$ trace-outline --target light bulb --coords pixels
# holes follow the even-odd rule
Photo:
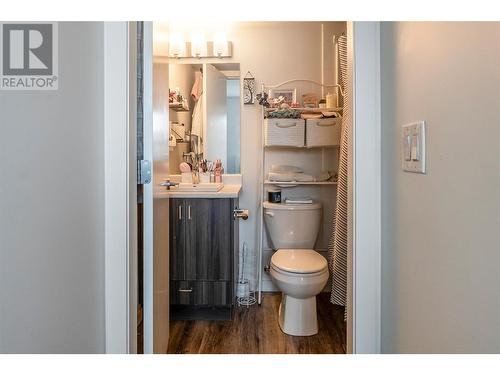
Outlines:
[[[196,31],[191,33],[191,55],[194,57],[198,57],[207,56],[207,44],[203,32],[200,32]]]
[[[226,33],[222,32],[217,32],[214,34],[213,47],[214,51],[214,55],[218,57],[227,56],[228,54],[228,43]]]

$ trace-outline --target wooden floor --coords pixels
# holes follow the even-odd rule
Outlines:
[[[168,353],[183,354],[222,354],[226,353],[257,354],[344,354],[346,350],[346,325],[344,321],[344,309],[329,303],[329,293],[322,293],[318,295],[317,302],[319,331],[317,335],[306,337],[295,337],[284,334],[280,329],[278,323],[278,310],[281,297],[281,293],[264,293],[261,307],[255,305],[248,308],[237,307],[233,321],[170,321],[170,337]]]

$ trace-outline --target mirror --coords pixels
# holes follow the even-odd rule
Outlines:
[[[184,161],[192,164],[194,154],[198,155],[199,160],[207,159],[214,162],[221,159],[225,174],[240,174],[240,71],[239,64],[232,63],[210,64],[192,64],[169,62],[169,84],[170,88],[169,103],[170,135],[169,140],[170,174],[180,174],[179,164]]]

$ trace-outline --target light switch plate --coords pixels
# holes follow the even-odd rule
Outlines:
[[[426,130],[425,121],[420,121],[408,124],[402,126],[402,164],[403,170],[409,172],[426,174]]]

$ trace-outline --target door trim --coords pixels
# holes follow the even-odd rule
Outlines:
[[[143,354],[153,354],[153,329],[154,307],[152,298],[147,297],[153,294],[153,226],[154,221],[152,216],[153,208],[153,180],[150,184],[144,185],[143,198],[143,289]],[[143,33],[143,120],[144,158],[153,162],[153,152],[152,148],[153,136],[153,26],[153,22],[149,22],[144,21]]]
[[[137,321],[137,215],[136,125],[136,27],[135,22],[104,22],[104,101],[105,165],[105,326],[105,353],[136,353]]]
[[[381,104],[380,91],[381,87],[380,72],[380,22],[348,22],[348,31],[352,36],[352,60],[351,70],[353,86],[353,129],[351,178],[352,194],[352,219],[351,223],[352,247],[351,260],[352,276],[349,280],[350,300],[348,304],[348,324],[348,351],[352,353],[380,353],[381,349],[381,204]]]

